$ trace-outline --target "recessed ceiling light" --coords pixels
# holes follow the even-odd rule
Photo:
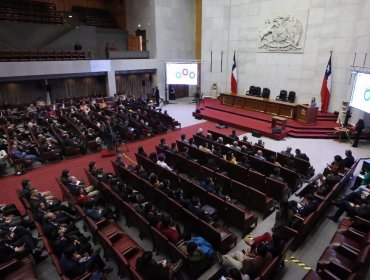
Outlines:
[[[74,17],[72,15],[68,15],[69,19],[70,18]]]

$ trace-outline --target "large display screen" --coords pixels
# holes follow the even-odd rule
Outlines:
[[[198,65],[195,63],[191,64],[177,63],[166,63],[166,83],[170,85],[182,84],[189,85],[197,85],[198,81]]]
[[[357,73],[355,80],[351,98],[350,102],[350,106],[366,112],[370,114],[370,74],[364,73]]]

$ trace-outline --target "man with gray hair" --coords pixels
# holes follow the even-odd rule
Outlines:
[[[292,147],[288,146],[285,151],[281,151],[281,154],[283,154],[290,157],[294,157],[294,155],[290,152],[292,151]]]

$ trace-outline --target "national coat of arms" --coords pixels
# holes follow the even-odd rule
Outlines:
[[[258,50],[264,52],[303,52],[303,46],[301,45],[303,29],[301,21],[294,16],[290,15],[285,16],[278,16],[271,19],[266,20],[263,30],[259,31],[259,43]]]

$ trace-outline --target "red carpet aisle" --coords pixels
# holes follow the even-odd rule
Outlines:
[[[335,132],[334,127],[337,127],[336,121],[337,117],[333,114],[327,113],[326,115],[319,112],[316,123],[311,125],[305,125],[297,121],[288,119],[287,124],[287,129],[281,134],[277,135],[273,135],[271,129],[271,121],[273,116],[268,114],[225,105],[222,105],[218,99],[209,99],[207,98],[202,100],[198,107],[201,111],[202,117],[213,122],[221,122],[248,131],[256,130],[261,132],[264,136],[278,140],[282,139],[287,136],[299,138],[334,138],[333,133]]]
[[[61,193],[57,184],[54,178],[60,176],[63,169],[69,169],[73,175],[86,181],[88,181],[84,173],[83,169],[88,167],[89,162],[93,161],[97,162],[97,166],[103,168],[107,171],[114,172],[110,160],[114,160],[114,156],[108,157],[102,157],[101,154],[103,151],[60,162],[39,167],[21,176],[15,176],[11,175],[0,179],[0,203],[15,203],[19,209],[23,209],[16,195],[15,188],[21,188],[21,181],[26,178],[31,180],[33,186],[39,190],[42,191],[50,190],[56,197],[61,199],[62,197]],[[208,129],[215,130],[227,135],[231,133],[232,128],[223,129],[221,130],[216,128],[216,124],[208,121],[203,123],[186,127],[179,130],[168,132],[167,134],[161,135],[146,139],[142,141],[130,143],[128,144],[129,152],[123,152],[127,157],[135,161],[134,153],[137,152],[138,147],[143,146],[145,150],[148,154],[153,151],[155,151],[155,145],[159,144],[159,141],[162,137],[165,138],[168,144],[180,139],[181,134],[185,133],[189,137],[197,132],[198,128],[202,128],[205,133]],[[238,135],[246,133],[244,131],[238,131]],[[125,162],[131,163],[126,157]],[[123,146],[120,149],[125,150]]]

